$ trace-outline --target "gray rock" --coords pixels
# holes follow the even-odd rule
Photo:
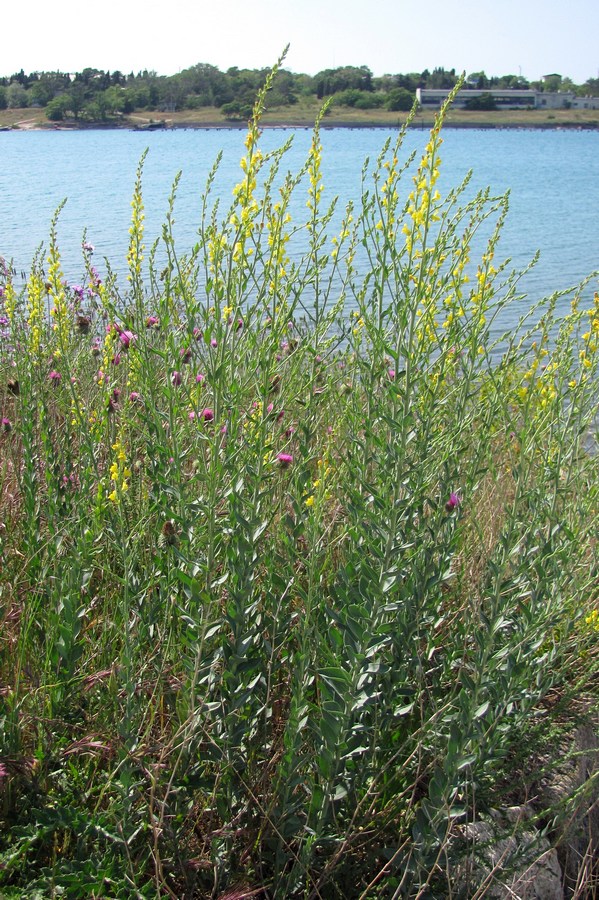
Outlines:
[[[455,874],[454,886],[459,897],[478,898],[490,898],[494,900],[564,900],[561,869],[556,851],[545,837],[541,836],[531,821],[531,808],[524,806],[495,811],[489,816],[461,828],[461,838],[465,845],[466,852]]]
[[[599,896],[599,741],[596,731],[588,724],[578,728],[571,737],[563,740],[561,757],[555,762],[545,761],[546,774],[537,786],[534,806],[538,813],[554,821],[554,841],[564,876],[565,896],[591,897]]]

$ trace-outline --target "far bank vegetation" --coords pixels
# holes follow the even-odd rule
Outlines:
[[[206,63],[200,63],[168,77],[148,70],[125,74],[88,67],[77,73],[21,71],[0,79],[0,110],[42,109],[48,121],[101,122],[112,123],[138,112],[166,114],[212,110],[224,121],[246,121],[251,113],[253,100],[267,77],[268,69],[241,69],[233,66],[225,71]],[[288,114],[292,108],[331,98],[331,111],[340,108],[349,113],[356,111],[407,112],[413,105],[418,88],[452,89],[458,81],[459,73],[439,67],[417,73],[374,75],[367,66],[344,66],[321,71],[313,76],[281,69],[269,90],[267,108]],[[570,78],[554,75],[532,83],[518,75],[487,76],[484,71],[469,73],[465,86],[480,89],[510,89],[567,90],[583,95],[599,96],[599,78],[589,78],[584,84],[576,85]]]

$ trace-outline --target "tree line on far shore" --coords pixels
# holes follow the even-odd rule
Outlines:
[[[49,72],[17,73],[0,79],[0,108],[44,108],[49,121],[60,121],[68,117],[92,121],[104,121],[139,111],[171,112],[209,107],[218,108],[225,119],[246,119],[251,112],[253,101],[270,69],[243,69],[232,67],[223,72],[213,65],[201,63],[170,76],[163,76],[148,70],[127,74],[88,68],[76,73]],[[436,68],[419,73],[391,74],[375,77],[367,66],[344,66],[324,70],[313,76],[280,69],[269,94],[269,108],[290,107],[304,98],[331,98],[336,105],[366,110],[406,111],[412,107],[417,88],[452,88],[459,77],[455,69]],[[573,84],[572,79],[555,74],[530,82],[520,76],[512,75],[489,77],[482,71],[468,75],[466,87],[482,89],[509,89],[568,90],[583,95],[599,96],[599,78],[590,78],[582,85]]]

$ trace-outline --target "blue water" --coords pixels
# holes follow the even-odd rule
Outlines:
[[[239,161],[244,152],[244,131],[220,129],[144,133],[128,131],[22,132],[0,133],[0,255],[13,262],[17,270],[27,270],[38,245],[47,241],[52,214],[64,198],[68,199],[59,219],[58,237],[68,280],[79,281],[83,271],[80,249],[83,231],[96,248],[95,260],[101,272],[105,256],[117,272],[124,272],[135,170],[145,148],[149,150],[143,173],[148,248],[161,231],[173,178],[182,171],[175,213],[178,248],[183,253],[195,244],[201,213],[201,196],[210,170],[220,150],[224,154],[212,195],[222,197],[222,213],[232,200],[232,188],[240,179]],[[599,267],[599,133],[588,131],[446,130],[444,138],[439,186],[442,194],[460,182],[469,169],[474,171],[470,192],[489,185],[495,195],[510,189],[510,210],[496,258],[510,257],[517,268],[525,266],[538,248],[542,259],[522,284],[531,304],[546,294],[569,287]],[[359,199],[364,158],[375,159],[389,133],[379,129],[333,129],[322,132],[325,197],[339,196],[341,210],[349,199]],[[263,135],[263,151],[275,148],[294,137],[281,170],[297,171],[305,160],[312,136],[309,130],[269,129]],[[424,149],[428,132],[414,130],[407,135],[402,153]],[[307,216],[305,187],[293,214],[301,220]],[[412,187],[409,174],[404,181],[406,194]]]

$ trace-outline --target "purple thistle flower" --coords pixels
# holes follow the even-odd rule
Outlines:
[[[182,347],[180,350],[181,363],[186,364],[190,362],[192,356],[192,352],[190,348],[186,347]]]
[[[3,416],[2,421],[2,427],[3,431],[8,432],[12,431],[12,424],[9,418]]]
[[[214,418],[214,411],[210,408],[204,408],[200,414],[201,418],[205,421],[212,421]]]
[[[136,337],[131,331],[127,330],[125,331],[121,331],[119,337],[122,345],[124,349],[128,349],[131,344],[135,343]]]
[[[48,376],[49,380],[55,385],[59,384],[62,378],[61,374],[55,370],[51,370]]]
[[[178,371],[173,371],[171,378],[172,384],[176,387],[181,385],[182,381],[182,377],[180,372]]]
[[[459,505],[461,501],[459,495],[455,492],[451,491],[449,498],[445,505],[446,512],[451,512]]]
[[[216,338],[212,338],[210,342],[210,344],[212,348],[216,348],[218,344]]]
[[[389,368],[388,371],[388,376],[390,380],[394,380],[395,378],[396,373],[394,369],[393,368]]]
[[[159,321],[158,317],[154,315],[151,315],[146,318],[146,327],[149,328],[156,327],[159,325]]]
[[[129,394],[129,398],[130,402],[135,403],[140,403],[142,399],[140,393],[136,391],[133,391]]]
[[[195,379],[197,384],[203,384],[205,380],[205,376],[201,373],[197,373]]]
[[[293,455],[286,453],[279,453],[276,457],[280,465],[280,467],[285,469],[290,467],[293,462]]]

